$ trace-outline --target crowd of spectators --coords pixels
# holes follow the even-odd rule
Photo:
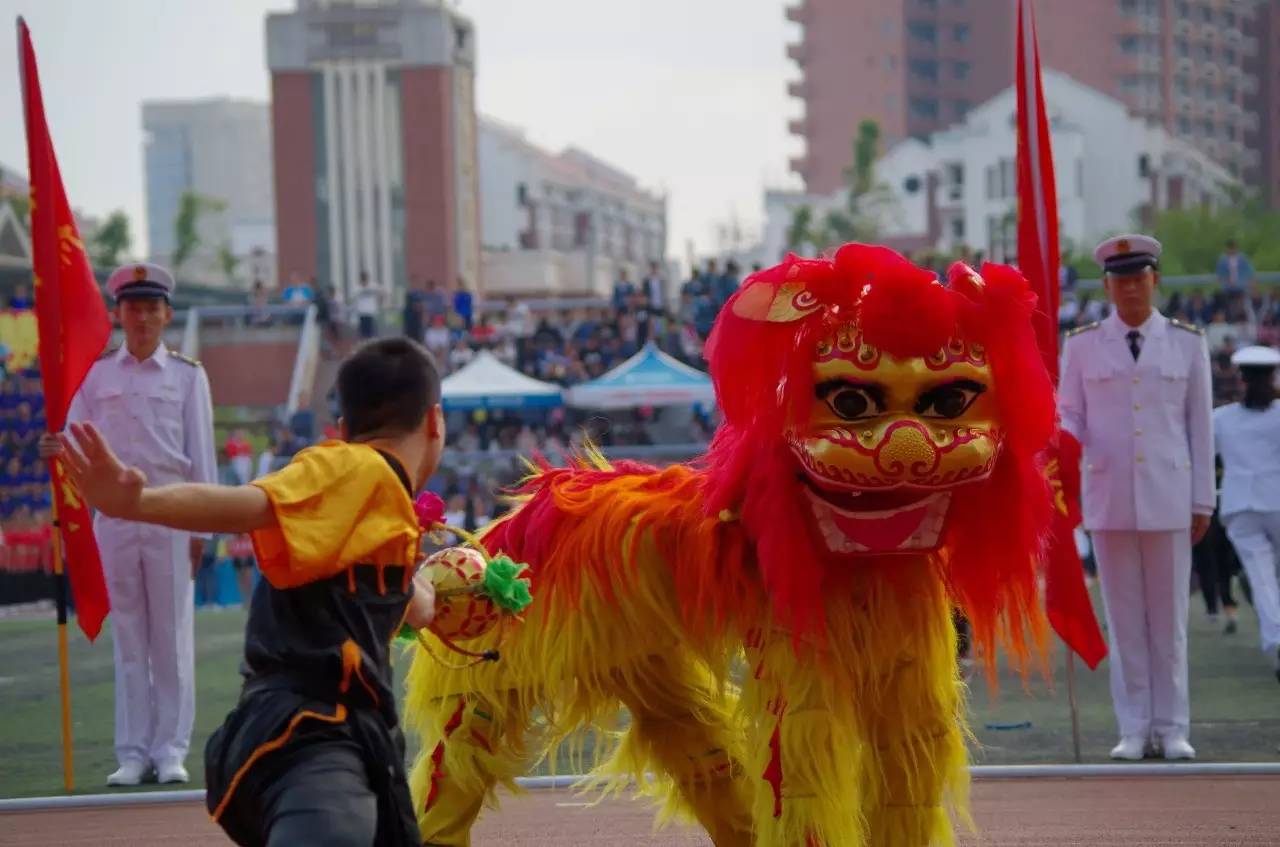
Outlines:
[[[37,455],[37,442],[45,427],[44,404],[38,371],[31,369],[8,370],[0,364],[0,540],[0,571],[32,572],[44,566],[47,561],[51,503],[48,467]]]

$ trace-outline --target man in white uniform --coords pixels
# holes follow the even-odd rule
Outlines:
[[[1085,464],[1083,484],[1084,525],[1092,534],[1110,637],[1111,689],[1121,742],[1111,751],[1112,758],[1138,760],[1149,750],[1170,759],[1192,759],[1196,753],[1188,741],[1190,727],[1187,670],[1187,628],[1192,545],[1206,533],[1215,506],[1211,387],[1207,345],[1200,330],[1169,319],[1154,309],[1160,243],[1149,237],[1131,235],[1105,240],[1095,251],[1114,310],[1106,319],[1071,332],[1064,346],[1059,397],[1062,426],[1082,443]]]
[[[1262,650],[1273,659],[1276,676],[1280,681],[1280,587],[1277,576],[1277,563],[1280,558],[1280,403],[1276,402],[1275,375],[1280,362],[1280,352],[1270,347],[1253,346],[1240,349],[1231,357],[1245,383],[1244,401],[1219,407],[1214,413],[1214,434],[1216,450],[1223,460],[1224,474],[1221,491],[1220,516],[1248,577],[1254,606],[1259,618]]]
[[[115,665],[115,749],[119,768],[108,777],[108,785],[138,785],[154,768],[160,782],[188,782],[185,764],[194,717],[193,582],[206,539],[160,527],[117,520],[98,515],[93,524],[109,591]],[[175,283],[167,269],[143,262],[122,267],[112,274],[106,286],[116,302],[115,315],[125,334],[125,345],[104,354],[92,367],[71,404],[67,420],[94,422],[127,463],[143,469],[151,485],[188,481],[216,483],[210,387],[200,364],[166,349],[161,335],[174,314],[168,300]],[[41,454],[48,457],[59,451],[57,440],[47,434],[40,442]]]

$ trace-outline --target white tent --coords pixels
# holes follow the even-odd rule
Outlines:
[[[563,405],[561,386],[535,380],[502,363],[488,351],[482,351],[470,362],[442,382],[443,405],[446,410],[545,408]]]
[[[570,388],[565,395],[570,406],[598,409],[611,409],[701,404],[710,405],[715,402],[714,387],[708,375],[682,363],[648,343],[635,355],[595,380]]]

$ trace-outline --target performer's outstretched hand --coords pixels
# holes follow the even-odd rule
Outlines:
[[[116,456],[95,426],[90,423],[71,423],[68,432],[58,436],[63,446],[61,458],[77,488],[89,505],[108,516],[134,520],[138,515],[142,492],[146,482],[146,475],[136,467],[127,466]]]

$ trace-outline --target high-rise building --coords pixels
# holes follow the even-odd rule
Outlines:
[[[190,191],[210,200],[197,219],[198,257],[209,263],[213,255],[227,247],[236,255],[246,255],[254,249],[271,250],[274,213],[271,178],[269,113],[265,103],[221,98],[151,102],[142,103],[148,244],[150,255],[168,261],[175,250],[175,224],[183,194]]]
[[[1258,124],[1251,136],[1251,146],[1256,148],[1260,154],[1259,173],[1261,190],[1272,207],[1280,207],[1280,0],[1267,0],[1261,5],[1254,33],[1260,44],[1254,58],[1254,75],[1257,80],[1257,90],[1250,109],[1258,118]]]
[[[851,146],[859,123],[867,118],[878,122],[887,146],[908,136],[922,137],[962,120],[969,110],[1013,81],[1017,4],[1011,0],[796,0],[785,13],[802,28],[801,40],[786,48],[802,74],[788,89],[805,103],[804,115],[789,125],[806,143],[805,153],[790,163],[812,193],[827,193],[840,188],[852,159]],[[1040,0],[1035,5],[1042,64],[1123,101],[1132,113],[1193,144],[1237,176],[1251,177],[1260,166],[1259,143],[1250,145],[1248,133],[1261,122],[1257,111],[1247,108],[1259,83],[1253,71],[1260,0]]]
[[[434,0],[299,0],[296,11],[267,16],[267,57],[271,75],[279,269],[282,276],[313,273],[322,285],[333,285],[341,293],[353,290],[362,272],[387,291],[422,288],[430,281],[447,288],[462,278],[473,288],[479,284],[479,229],[474,98],[474,36],[471,22]]]

